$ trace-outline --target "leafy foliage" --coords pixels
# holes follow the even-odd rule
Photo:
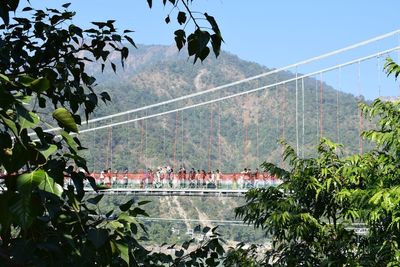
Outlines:
[[[263,229],[266,234],[270,234],[273,240],[271,249],[267,251],[259,262],[269,266],[291,266],[296,265],[319,266],[396,266],[399,261],[398,241],[400,237],[399,224],[400,219],[399,215],[400,202],[399,197],[399,154],[400,150],[399,133],[400,102],[384,102],[378,99],[370,105],[360,104],[361,113],[370,118],[377,118],[377,127],[362,134],[364,138],[375,142],[376,146],[372,151],[361,155],[353,155],[345,158],[340,156],[340,146],[326,139],[322,139],[318,149],[318,157],[303,159],[298,157],[290,146],[284,143],[285,150],[284,155],[290,166],[289,170],[281,169],[270,163],[263,163],[264,168],[283,180],[279,187],[251,191],[246,195],[247,203],[236,210],[237,216],[242,217],[245,221]],[[356,234],[359,227],[367,231],[365,235]],[[394,72],[399,66],[393,66],[388,72]]]
[[[0,266],[148,266],[181,265],[204,261],[211,259],[218,265],[218,258],[223,252],[218,235],[214,230],[211,239],[194,250],[188,246],[175,256],[153,252],[139,244],[138,228],[145,228],[136,217],[148,215],[140,206],[146,203],[135,203],[131,201],[120,206],[120,213],[114,218],[111,213],[103,214],[98,207],[101,195],[88,200],[84,198],[83,183],[93,184],[93,178],[84,175],[83,169],[87,171],[86,160],[79,154],[84,148],[76,135],[83,114],[87,119],[99,104],[99,99],[106,103],[111,97],[105,92],[98,93],[95,89],[96,79],[87,72],[85,67],[88,62],[97,62],[103,71],[107,63],[116,72],[116,65],[112,60],[118,54],[122,67],[130,52],[123,42],[134,44],[126,30],[122,36],[116,31],[113,20],[92,23],[93,28],[83,29],[71,23],[75,13],[68,10],[69,3],[64,5],[62,10],[55,9],[37,10],[30,7],[23,9],[24,16],[9,18],[9,12],[16,10],[20,1],[1,1],[0,14],[4,21],[0,28],[0,165],[7,173],[3,177],[6,188],[0,192]],[[48,126],[55,127],[56,123],[60,128],[60,137],[45,131]],[[69,176],[74,183],[65,187],[64,176]],[[46,114],[53,114],[48,120]],[[74,169],[71,164],[80,168]],[[188,249],[190,253],[183,253]]]

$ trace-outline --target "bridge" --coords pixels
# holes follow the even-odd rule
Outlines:
[[[365,141],[360,137],[360,133],[369,125],[357,107],[359,101],[369,101],[375,98],[390,100],[397,98],[399,91],[399,84],[391,79],[386,79],[382,69],[388,56],[399,60],[399,43],[400,29],[383,35],[287,66],[267,71],[263,73],[186,95],[179,96],[155,103],[148,103],[143,106],[92,119],[83,123],[80,129],[81,137],[90,145],[89,152],[85,155],[89,160],[89,165],[99,178],[100,171],[109,169],[113,172],[117,169],[115,157],[133,159],[127,167],[133,176],[139,176],[151,170],[155,176],[158,166],[170,166],[176,176],[181,166],[193,167],[206,170],[208,174],[217,169],[227,172],[237,173],[236,179],[243,170],[230,168],[229,161],[243,162],[243,167],[252,166],[253,170],[267,158],[284,167],[284,162],[278,159],[282,151],[278,145],[266,144],[269,139],[277,140],[283,138],[291,144],[300,157],[313,156],[310,147],[316,147],[321,137],[327,137],[338,143],[343,143],[354,151],[361,153],[368,149]],[[192,179],[172,178],[170,184],[175,180],[175,186],[165,186],[162,181],[155,178],[128,179],[127,186],[112,187],[103,191],[107,194],[210,196],[208,195],[231,196],[241,196],[251,187],[259,187],[254,180],[248,188],[249,178],[242,178],[242,183],[233,188],[234,179],[231,175],[228,184],[222,177],[215,189],[202,186],[181,185],[183,181]],[[224,109],[232,109],[236,117],[236,128],[221,127],[224,121]],[[188,144],[193,148],[201,145],[203,151],[202,166],[196,166],[192,163],[198,160],[199,155],[189,149]],[[194,124],[205,125],[201,140],[192,140],[194,134],[190,131],[200,131]],[[119,132],[130,131],[135,134],[131,139],[112,142],[116,138],[120,138]],[[240,132],[244,140],[229,140],[227,132]],[[272,129],[263,129],[259,126],[268,120],[274,121],[276,127]],[[242,152],[234,155],[230,154],[230,144],[242,148]],[[94,133],[106,131],[107,140],[97,140]],[[129,149],[133,139],[141,143],[137,152]],[[265,186],[271,186],[270,180],[261,179]],[[116,155],[117,145],[125,148]],[[345,125],[351,125],[353,129],[344,131]],[[349,105],[353,105],[354,113],[349,113]],[[51,132],[60,130],[55,128],[46,130]],[[349,104],[349,98],[358,99]],[[149,139],[154,144],[150,150]],[[160,147],[155,153],[153,147]],[[119,173],[123,173],[125,169],[119,169]],[[326,121],[328,114],[331,119]],[[209,182],[216,184],[216,180]]]
[[[249,189],[222,189],[192,188],[143,188],[110,188],[108,189],[103,189],[96,192],[92,189],[86,189],[86,194],[95,194],[99,193],[107,195],[119,195],[142,196],[174,196],[213,197],[243,197],[248,190]]]

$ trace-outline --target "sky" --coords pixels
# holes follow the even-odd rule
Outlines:
[[[241,1],[237,0],[193,0],[192,10],[210,14],[215,17],[221,29],[224,41],[221,49],[237,55],[243,59],[255,62],[265,66],[277,68],[291,64],[359,42],[400,28],[400,1],[394,0],[367,1],[363,0],[343,0],[327,1],[305,0],[301,1],[289,0],[274,1],[262,0]],[[115,19],[117,26],[121,29],[130,29],[136,31],[131,35],[137,44],[162,44],[169,45],[174,44],[174,31],[180,27],[177,23],[165,24],[164,19],[171,11],[171,5],[164,7],[161,0],[153,0],[153,8],[149,9],[146,0],[83,0],[70,0],[71,4],[70,9],[77,11],[74,23],[83,27],[88,26],[91,21],[98,21],[110,19]],[[57,7],[68,1],[52,0],[30,0],[34,7]],[[390,42],[400,43],[400,36]],[[171,18],[176,15],[176,11],[172,11]]]

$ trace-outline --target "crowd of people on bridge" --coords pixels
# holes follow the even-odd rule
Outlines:
[[[117,170],[113,171],[110,168],[99,173],[92,173],[91,176],[95,178],[98,185],[109,187],[122,188],[180,188],[198,188],[217,189],[221,188],[228,189],[245,189],[247,188],[272,186],[276,185],[280,182],[266,172],[260,172],[257,168],[253,171],[249,168],[244,168],[242,172],[224,174],[218,169],[206,172],[203,168],[202,170],[192,168],[187,170],[182,166],[178,171],[174,171],[171,166],[161,166],[154,169],[148,168],[146,171],[137,173],[129,173],[128,170],[121,172]]]

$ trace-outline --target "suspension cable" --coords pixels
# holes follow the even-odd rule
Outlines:
[[[218,167],[220,170],[222,166],[221,159],[221,102],[218,102],[218,164],[219,162]]]
[[[85,125],[91,123],[129,114],[148,109],[172,103],[194,97],[209,93],[220,90],[257,79],[270,75],[297,67],[332,56],[375,42],[392,36],[400,33],[400,29],[393,31],[355,44],[339,49],[305,60],[283,67],[262,73],[261,74],[246,78],[202,91],[168,100],[138,108],[133,109],[97,118],[84,121]],[[47,129],[53,131],[59,130],[59,127]]]
[[[176,153],[177,143],[178,127],[178,111],[176,111],[175,122],[175,130],[174,139],[173,154],[173,158],[174,170],[177,170]]]
[[[184,123],[184,112],[182,109],[181,114],[181,166],[184,166],[184,128],[185,130]]]
[[[359,148],[360,154],[363,154],[363,143],[362,136],[363,126],[362,111],[359,107],[358,109],[359,121]],[[362,87],[361,82],[361,66],[359,61],[358,63],[358,79],[357,77],[358,83],[358,92],[360,99],[359,101],[361,102]]]
[[[382,73],[380,62],[381,60],[379,55],[377,58],[377,66],[378,82],[378,96],[380,99],[381,95],[381,71]]]
[[[337,122],[336,120],[337,128],[337,141],[340,145],[341,140],[340,133],[340,113],[339,96],[339,91],[342,91],[342,68],[339,68],[339,78],[338,76],[339,82],[339,88],[338,88],[336,97],[338,98],[336,100],[337,104]]]
[[[295,75],[296,79],[295,84],[295,118],[296,136],[296,154],[299,155],[299,130],[298,113],[298,71],[296,67],[296,71]]]
[[[323,77],[321,72],[320,75],[320,136],[323,137],[323,111],[323,91],[324,90],[323,83]]]
[[[265,86],[259,87],[245,91],[222,97],[186,106],[185,106],[164,112],[156,113],[149,115],[133,120],[129,120],[101,126],[94,128],[95,127],[79,131],[83,133],[119,125],[133,122],[138,120],[142,120],[164,115],[179,111],[210,104],[236,97],[245,95],[259,91],[267,89],[272,88],[278,85],[282,85],[286,83],[294,82],[297,78],[291,78],[274,84],[270,84]],[[314,72],[299,76],[297,79],[306,78],[312,76],[314,76],[346,66],[351,65],[360,61],[364,61],[377,56],[387,54],[393,51],[400,49],[400,46],[398,47],[387,50],[365,57],[355,60],[350,61],[342,64],[337,65]],[[45,131],[49,132],[61,128],[52,128]],[[30,134],[35,136],[35,133]]]
[[[319,113],[320,111],[319,105],[320,105],[319,101],[318,92],[318,78],[316,74],[315,79],[315,95],[316,113],[317,113],[316,120],[316,127],[317,145],[318,145],[320,141],[321,136],[320,138],[319,126],[320,122],[319,123],[320,117]]]
[[[302,151],[301,155],[303,159],[304,158],[304,154],[305,140],[305,93],[304,82],[304,78],[301,79],[302,93]]]
[[[208,154],[208,171],[211,171],[211,162],[212,146],[212,142],[213,124],[213,107],[211,104],[210,109],[210,119],[209,136]]]

